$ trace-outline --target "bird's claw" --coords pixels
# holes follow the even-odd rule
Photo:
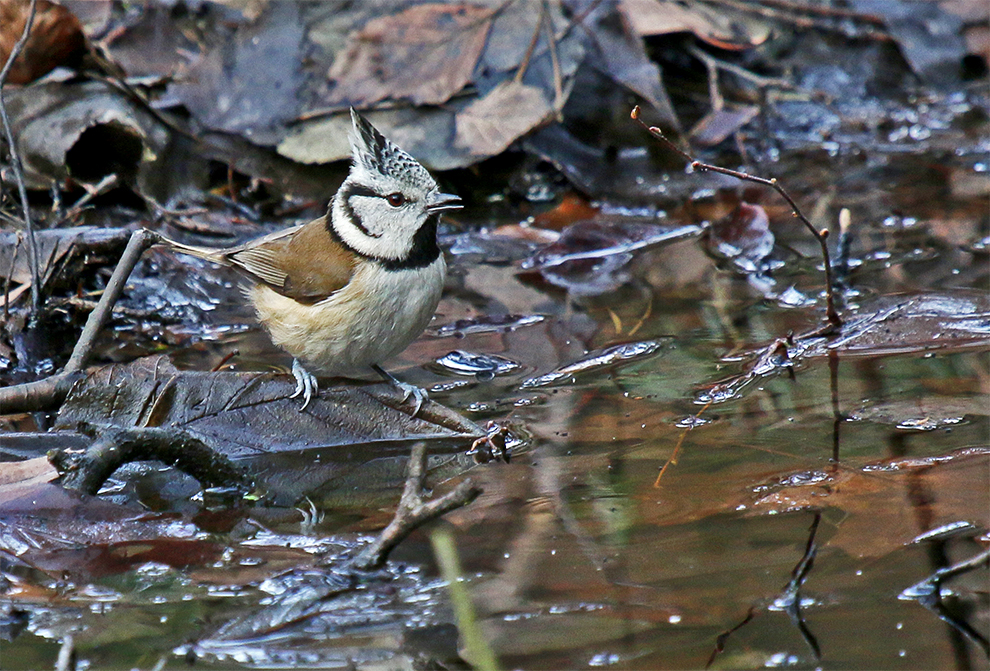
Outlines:
[[[302,394],[304,401],[298,412],[301,412],[307,408],[314,395],[318,395],[319,391],[319,387],[317,379],[313,374],[306,370],[298,360],[293,360],[292,373],[296,380],[296,387],[293,394],[288,398],[296,398]]]
[[[404,403],[412,397],[415,403],[411,417],[416,417],[422,406],[428,399],[428,394],[426,390],[420,387],[407,383],[396,380],[392,383],[402,394],[402,402]]]
[[[424,389],[401,381],[376,364],[372,364],[371,368],[398,390],[402,395],[402,402],[405,403],[412,396],[415,400],[415,405],[411,416],[416,418],[424,402],[428,400],[428,392]]]

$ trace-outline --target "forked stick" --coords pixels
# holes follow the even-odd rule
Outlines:
[[[829,233],[828,229],[817,230],[801,211],[797,204],[775,178],[769,179],[699,161],[669,140],[659,128],[646,125],[640,118],[640,109],[637,105],[631,112],[631,118],[639,123],[668,148],[685,158],[693,169],[703,172],[715,172],[773,188],[790,206],[794,214],[806,227],[819,243],[824,263],[826,304],[826,314],[830,327],[826,332],[838,329],[843,323],[835,308],[832,271],[827,243]]]

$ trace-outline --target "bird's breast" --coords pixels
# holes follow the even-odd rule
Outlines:
[[[399,353],[422,332],[432,318],[441,297],[446,270],[442,255],[433,264],[417,269],[388,270],[373,262],[360,263],[348,284],[326,299],[311,305],[306,305],[278,293],[263,285],[254,286],[248,293],[258,316],[276,344],[314,370],[325,375],[358,376],[366,374],[371,364],[379,364]]]

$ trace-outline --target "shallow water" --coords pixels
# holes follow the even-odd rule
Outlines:
[[[502,668],[700,668],[712,658],[712,668],[983,668],[990,616],[986,567],[944,583],[941,614],[905,592],[940,568],[973,556],[990,544],[990,362],[986,256],[961,249],[981,236],[980,195],[945,196],[944,185],[919,186],[908,170],[873,173],[877,187],[857,201],[863,227],[854,252],[859,265],[850,302],[867,315],[879,312],[876,296],[927,293],[950,307],[910,329],[826,356],[803,356],[708,402],[713,385],[746,372],[746,353],[777,338],[814,329],[822,318],[820,306],[786,307],[727,270],[717,270],[693,237],[636,253],[620,286],[599,295],[564,290],[518,269],[512,240],[498,264],[465,252],[451,257],[451,277],[433,329],[410,347],[392,369],[477,422],[505,421],[519,440],[510,462],[477,466],[441,486],[469,477],[485,489],[480,499],[444,519],[454,536],[475,621]],[[408,668],[425,659],[457,666],[453,609],[425,532],[404,543],[385,576],[266,636],[240,636],[235,628],[306,576],[282,572],[311,566],[313,552],[344,553],[386,522],[400,485],[403,447],[389,446],[375,454],[341,455],[341,461],[376,460],[339,495],[318,499],[323,511],[258,511],[231,529],[187,492],[163,496],[151,468],[120,494],[156,510],[194,513],[198,527],[160,519],[150,538],[62,548],[49,559],[66,578],[54,585],[23,565],[10,569],[24,584],[4,625],[3,669],[51,668],[65,634],[73,633],[78,656],[89,669],[180,666],[185,655],[207,668]],[[219,306],[199,336],[175,340],[171,352],[180,367],[207,369],[236,346],[242,370],[285,363],[256,328],[240,329],[246,311]],[[503,356],[520,366],[492,379],[458,375],[429,364],[453,350]],[[621,343],[646,343],[646,354],[575,372],[547,385],[525,382]],[[963,321],[972,341],[944,348],[932,323],[969,304],[979,306]],[[801,262],[779,282],[813,298],[822,284],[812,262]],[[812,256],[815,248],[775,209],[778,238]],[[511,328],[442,327],[495,315],[523,315]],[[501,223],[477,210],[462,218],[467,230]],[[447,246],[468,251],[478,236],[453,233]],[[306,513],[324,516],[307,531],[299,526]],[[304,472],[308,454],[283,463]],[[799,188],[826,190],[811,177]]]

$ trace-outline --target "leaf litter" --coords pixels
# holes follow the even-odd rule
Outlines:
[[[819,358],[827,358],[832,351],[844,356],[855,354],[855,358],[869,361],[879,356],[914,356],[922,352],[952,354],[957,352],[982,352],[986,350],[986,317],[987,307],[980,298],[967,296],[965,290],[939,289],[928,293],[905,296],[881,295],[879,298],[864,298],[858,294],[850,294],[848,297],[860,303],[848,309],[847,322],[840,332],[838,344],[830,349],[830,345],[824,338],[816,339],[814,336],[805,338],[798,336],[789,339],[782,336],[774,339],[773,334],[779,335],[787,330],[770,330],[769,344],[760,351],[749,350],[743,356],[748,359],[752,371],[743,375],[746,378],[737,391],[745,392],[733,397],[754,407],[758,403],[771,403],[758,389],[754,389],[757,385],[745,386],[749,381],[761,380],[793,366],[818,365]],[[549,375],[548,394],[555,391],[560,382],[570,381],[568,376],[587,372],[594,375],[594,371],[611,370],[611,367],[627,361],[620,353],[615,356],[609,351],[618,346],[612,346],[611,333],[607,319],[604,326],[595,322],[601,315],[593,312],[586,312],[580,290],[591,282],[579,276],[566,278],[576,290],[568,295],[568,301],[575,298],[573,315],[568,315],[565,319],[554,313],[561,301],[549,294],[542,301],[530,300],[528,305],[512,305],[510,309],[522,315],[532,315],[520,318],[518,321],[507,317],[504,323],[497,319],[487,321],[485,317],[462,320],[461,326],[454,326],[457,322],[451,322],[450,328],[438,327],[436,335],[452,335],[466,340],[458,345],[463,347],[463,352],[477,354],[486,350],[478,346],[478,339],[487,337],[502,339],[509,344],[527,342],[526,338],[530,338],[529,343],[537,339],[537,334],[549,333],[564,362]],[[486,77],[481,73],[473,84],[461,89],[455,98],[445,103],[446,108],[441,110],[383,109],[375,112],[403,127],[402,132],[414,141],[417,133],[421,136],[420,141],[428,143],[421,138],[424,136],[437,146],[441,141],[447,141],[458,128],[458,116],[471,107],[470,105],[486,100],[483,96],[492,94],[501,86],[513,94],[504,98],[510,102],[521,98],[514,97],[521,90],[535,94],[526,87],[541,89],[543,100],[555,110],[559,101],[556,98],[555,83],[548,74],[553,74],[553,58],[547,38],[534,29],[532,20],[527,24],[527,30],[513,33],[513,44],[522,47],[514,51],[520,52],[505,64],[505,70],[494,69],[501,75]],[[628,43],[625,27],[617,29],[606,20],[598,21],[597,27],[600,31],[593,41],[582,41],[580,49],[574,47],[575,38],[584,29],[566,25],[556,14],[548,21],[558,36],[563,35],[573,42],[565,44],[563,39],[557,40],[560,48],[558,55],[563,74],[561,91],[569,92],[568,86],[571,83],[568,67],[581,60],[575,56],[578,52],[598,54],[603,50],[609,54],[608,46],[627,42],[623,48],[610,50],[615,56],[613,60],[606,61],[604,58],[597,64],[598,67],[607,67],[614,81],[624,82],[625,90],[636,90],[640,95],[653,96],[662,106],[662,99],[653,76],[638,79],[632,75],[635,65],[644,63],[645,53],[640,53],[637,42]],[[638,518],[633,516],[627,507],[619,514],[608,514],[605,512],[607,505],[613,508],[627,504],[629,497],[620,488],[626,480],[618,481],[613,492],[609,479],[622,477],[625,454],[601,455],[602,459],[587,459],[588,454],[575,457],[573,470],[567,474],[575,476],[575,481],[591,467],[602,465],[602,473],[607,472],[609,475],[586,491],[594,492],[591,506],[598,509],[595,514],[595,524],[608,531],[608,543],[615,543],[606,547],[624,549],[631,546],[622,545],[622,538],[628,541],[630,533],[643,533],[642,529],[650,524],[643,524],[644,520],[650,520],[658,507],[652,492],[635,494],[642,500],[642,509]],[[643,19],[644,16],[651,16],[652,20],[661,22],[652,28],[635,27],[634,33],[668,35],[675,30],[679,32],[685,29],[700,37],[706,44],[719,45],[723,49],[744,52],[761,41],[760,25],[766,25],[764,18],[745,23],[739,22],[739,25],[744,25],[747,33],[725,31],[720,28],[719,19],[730,17],[732,12],[723,12],[727,16],[707,15],[707,24],[699,21],[701,10],[689,12],[690,16],[675,13],[673,9],[685,10],[681,5],[660,2],[653,3],[652,14],[634,15],[633,19]],[[979,415],[964,404],[958,406],[947,404],[944,413],[930,412],[924,403],[918,413],[911,414],[906,409],[894,406],[876,414],[868,414],[873,410],[881,410],[879,407],[865,407],[861,414],[855,416],[861,420],[861,423],[870,422],[891,431],[895,436],[923,429],[927,431],[926,437],[932,442],[939,440],[939,431],[955,427],[957,430],[966,428],[954,421],[955,418]],[[492,237],[464,235],[457,244],[463,243],[461,249],[468,249],[469,253],[457,261],[466,265],[492,251],[488,265],[493,266],[531,255],[533,250],[523,245],[510,248],[502,241],[492,242]],[[152,423],[163,421],[183,423],[187,419],[169,414],[169,395],[178,392],[166,389],[168,383],[155,387],[157,395],[144,395],[145,411],[136,411],[138,400],[123,403],[123,412],[119,418],[110,413],[104,413],[115,420],[122,419],[126,423],[135,421],[134,418],[145,421],[150,417],[154,420]],[[548,123],[544,130],[537,131],[539,133],[561,131],[558,123],[546,117],[545,108],[535,108],[540,114],[533,114],[533,118],[520,121],[520,128],[507,128],[501,134],[478,131],[478,139],[487,143],[487,151],[498,148],[498,151],[514,142],[514,136],[521,128],[531,123],[538,125]],[[625,425],[634,421],[638,427],[640,420],[644,428],[654,419],[656,408],[642,408],[637,406],[638,413],[632,411],[632,419],[618,415],[612,419],[609,412],[603,411],[593,415],[596,421],[602,421],[604,426],[597,429],[604,435],[613,429],[612,425],[605,425],[604,420],[614,419],[615,435],[622,435],[628,444],[636,441],[635,427]],[[562,603],[566,601],[566,591],[553,592],[554,589],[561,589],[561,575],[576,575],[573,570],[560,571],[560,566],[547,559],[545,566],[549,568],[548,575],[550,579],[543,582],[544,601],[553,608],[566,608],[553,602],[558,599]],[[813,487],[827,482],[829,475],[823,469],[806,469],[782,474],[778,484],[797,489],[798,487]],[[279,108],[270,119],[277,119],[273,122],[265,120],[261,115],[257,135],[254,135],[256,141],[272,142],[272,138],[282,133],[278,120],[288,115],[287,108]],[[850,504],[851,517],[864,519],[873,514],[873,510],[889,507],[890,500],[898,496],[898,492],[888,489],[886,495],[877,495],[874,506],[862,509]],[[558,549],[559,547],[549,540],[551,536],[547,536],[546,547],[525,535],[533,530],[523,530],[518,538],[519,545],[533,552],[519,553],[543,557],[546,549]],[[843,29],[856,32],[858,35],[870,35],[866,31],[879,30],[881,21],[865,21],[861,15],[843,17],[848,27]],[[230,392],[232,398],[240,394],[246,398],[247,392],[243,390],[255,380],[265,376],[246,377],[249,381],[246,383],[244,377],[222,377],[226,386],[222,385],[224,392]],[[273,641],[266,640],[256,649],[259,661],[270,661],[275,659],[299,661],[292,651],[285,652],[285,658],[271,651],[275,648]],[[318,112],[319,95],[312,95],[303,103],[307,111],[302,112],[297,122],[290,122],[296,128],[309,127],[319,121],[314,117],[312,121],[305,114]],[[666,621],[669,616],[665,609],[670,605],[666,601],[657,612],[646,613],[634,612],[632,620],[629,617],[621,618],[626,622],[635,620],[638,626],[643,622]],[[257,20],[266,10],[263,3],[257,4],[255,10],[239,8],[234,10],[239,17],[237,31]],[[979,482],[974,486],[969,479],[963,480],[963,485],[959,487],[959,480],[952,477],[936,477],[930,480],[938,485],[936,489],[940,492],[948,490],[955,486],[968,491],[980,486]],[[523,82],[517,85],[514,80],[531,38],[536,35],[538,44],[534,50],[531,64],[527,68]],[[883,125],[890,122],[891,116],[883,116],[876,126],[884,136],[890,131],[889,137],[911,138],[910,122],[907,126],[889,129]],[[554,476],[556,455],[540,451],[541,478],[549,482]],[[529,611],[533,602],[516,596],[520,600],[511,602],[512,617],[525,618],[538,615],[536,611]],[[539,655],[541,641],[520,640],[519,645],[513,648],[512,643],[501,641],[501,644],[508,650],[528,651],[530,655]],[[265,398],[257,404],[263,407],[279,402],[281,400],[273,397],[286,391],[287,385],[257,383],[259,387],[265,387],[266,392],[271,392],[273,398]],[[494,32],[498,21],[506,20],[519,7],[526,3],[511,3],[504,11],[496,13],[487,44],[494,44]],[[646,574],[655,566],[655,546],[650,546],[639,559],[642,559],[636,568]],[[353,22],[346,31],[342,32],[334,45],[337,47],[348,44],[347,39],[356,36],[362,28],[363,22]],[[724,484],[713,480],[700,487],[706,491],[706,498],[712,498],[716,507],[725,502],[718,494],[711,495],[710,492],[718,492]],[[890,257],[889,259],[879,259],[876,267],[867,269],[876,272],[888,261],[899,269],[902,264],[912,274],[913,268],[909,268],[910,258]],[[868,485],[851,485],[845,480],[837,480],[836,483],[848,493],[868,495],[872,491]],[[511,501],[542,501],[539,497],[531,496],[545,491],[534,492],[520,489],[509,499],[510,503],[500,503],[499,505],[512,505]],[[582,490],[566,479],[551,484],[567,483],[557,489],[576,500],[583,495]],[[740,258],[741,264],[737,269],[745,275],[751,272],[742,266],[758,265],[762,262],[759,253],[751,256],[744,253]],[[746,125],[737,126],[733,122],[719,127],[716,137],[723,136],[727,139],[741,129],[745,136]],[[700,311],[692,319],[679,321],[673,328],[684,328],[687,332],[694,333],[700,329],[696,322],[701,320]],[[923,469],[953,463],[956,455],[942,455],[942,457],[935,457],[930,461],[917,467]],[[187,393],[186,388],[203,392],[203,385],[194,378],[184,379],[174,384],[182,387],[181,393]],[[457,165],[465,159],[464,156],[444,156],[442,152],[434,149],[438,162],[447,161],[445,165]],[[539,511],[527,518],[527,522],[538,528],[543,519],[544,527],[552,530],[554,534],[559,534],[559,529],[547,524],[545,518],[537,518]],[[457,298],[467,304],[474,300],[473,307],[475,310],[480,302],[495,303],[490,296],[465,297],[463,294]],[[778,115],[779,118],[789,117],[794,107],[787,108],[787,105],[806,104],[809,108],[814,107],[814,102],[796,103],[794,101],[786,101],[777,109],[783,109],[784,113]],[[236,442],[233,430],[226,426],[215,430],[222,440]],[[496,63],[496,49],[485,49],[478,61]],[[521,488],[533,479],[527,469],[517,474],[521,476],[514,485]],[[869,464],[869,471],[881,471],[886,468],[901,468],[898,466],[876,461]],[[559,160],[562,155],[560,148],[566,145],[562,141],[555,150],[557,153],[545,152],[543,154],[562,165],[566,162]],[[780,508],[767,501],[767,510],[776,514],[789,510],[782,496]],[[613,277],[620,286],[624,283],[625,277],[620,277],[629,266],[624,260]],[[309,68],[314,62],[322,67],[324,74],[330,70],[323,54],[304,66]],[[360,479],[351,480],[361,487],[374,487],[375,477],[372,474],[365,480]],[[857,531],[865,542],[877,535],[872,527]],[[910,62],[921,71],[922,64],[928,67],[922,57],[924,54],[913,54]],[[143,550],[128,545],[121,552],[134,551],[136,558],[153,556],[150,550],[148,555],[144,555]],[[714,434],[720,430],[721,417],[713,416],[709,426]],[[694,526],[676,530],[679,536],[698,535]],[[575,361],[573,357],[568,357],[567,352],[591,350],[587,357],[580,357]],[[694,613],[700,623],[712,624],[711,614]],[[605,622],[592,617],[585,618],[584,622],[593,629]],[[681,288],[675,286],[672,301],[685,301]],[[79,591],[79,599],[96,599],[96,592]],[[645,9],[642,9],[646,3],[621,3],[621,8],[629,16],[628,6],[639,5],[643,13]],[[590,557],[596,548],[589,549],[586,536],[580,550]],[[730,365],[739,365],[739,355],[728,357],[722,362]],[[755,309],[749,310],[749,317],[758,316],[765,309],[762,306],[752,306]],[[809,137],[822,130],[827,124],[817,126],[810,124]],[[797,18],[806,19],[809,16],[815,21],[824,21],[823,17],[812,14],[800,14]],[[623,258],[623,253],[604,252],[601,258]],[[930,48],[927,46],[918,47],[905,39],[902,49]],[[540,324],[537,329],[521,329],[516,331],[516,325]],[[478,525],[479,529],[484,528],[484,534],[491,537],[491,524]],[[589,397],[594,397],[593,384],[582,385],[582,390],[587,389]],[[236,643],[223,653],[232,655],[239,653]],[[654,189],[653,193],[656,196],[659,184],[647,183],[644,186],[645,189]],[[231,57],[238,61],[241,57],[232,51],[223,51],[225,57]],[[808,498],[804,502],[813,507],[822,497]],[[341,625],[339,621],[320,630],[326,633]],[[888,24],[896,20],[910,23],[910,17],[888,18]],[[638,593],[650,598],[647,591],[641,585],[634,588]],[[684,524],[686,517],[672,514],[667,519],[675,519]],[[971,279],[955,281],[952,286],[966,286]],[[255,654],[254,650],[248,650],[246,639],[238,639],[246,648],[242,652]],[[575,529],[573,520],[564,528],[571,534]],[[837,543],[841,548],[855,549],[855,544]],[[738,325],[730,322],[726,317],[727,332],[732,332],[732,328]],[[843,107],[843,102],[839,102],[842,115],[849,114],[849,107]],[[588,155],[592,164],[601,156],[590,152]],[[793,498],[800,504],[795,508],[799,510],[804,508],[799,494]],[[891,556],[895,551],[894,544],[884,546]],[[207,562],[214,556],[204,551],[202,561]],[[304,145],[309,138],[305,134],[300,134],[300,144]],[[567,621],[567,615],[561,615],[554,620],[561,623]],[[797,318],[808,317],[800,309],[795,311]],[[473,288],[486,286],[484,281],[475,281]],[[168,555],[167,543],[162,544],[162,555]],[[285,78],[294,87],[299,82],[294,78]],[[540,413],[539,405],[524,411]],[[303,491],[317,492],[319,488],[302,487]],[[806,73],[802,81],[807,84],[813,78]],[[843,508],[842,498],[836,499],[836,508]],[[621,171],[610,164],[607,169],[613,173]],[[571,344],[572,339],[577,343],[568,349],[563,346],[564,342]],[[630,351],[632,361],[636,361],[635,346]],[[87,391],[95,397],[100,395],[92,387]],[[591,5],[573,4],[583,11]],[[754,332],[766,336],[767,330],[754,329]],[[932,405],[941,402],[937,396],[932,396]],[[612,641],[607,634],[603,634],[603,643]],[[294,38],[286,41],[292,46],[298,46]],[[180,63],[182,59],[171,58],[168,63]],[[568,259],[567,262],[581,262],[589,259]],[[577,407],[594,409],[594,398],[590,405]],[[573,428],[561,423],[560,428],[565,431]],[[653,482],[652,472],[643,480]],[[279,590],[278,582],[270,585],[271,589]],[[213,60],[211,67],[216,68],[216,55],[211,57]],[[668,77],[670,69],[665,65],[664,76]],[[486,538],[486,544],[479,543],[478,545],[487,548],[490,539]],[[642,360],[646,364],[650,361],[648,353]],[[650,602],[649,609],[652,611],[658,605]],[[450,345],[441,345],[441,351],[448,350]],[[246,136],[250,125],[248,122],[243,131]],[[511,357],[514,353],[510,346],[506,351]],[[360,604],[350,613],[355,614],[360,610]],[[752,141],[752,134],[740,141]],[[859,278],[867,286],[871,280]],[[676,601],[679,598],[676,593],[669,600]],[[192,112],[198,118],[204,111]],[[553,373],[564,374],[553,380]],[[381,447],[386,447],[388,441],[378,443]],[[559,140],[560,135],[545,135]],[[636,257],[641,253],[635,250],[635,254],[630,253],[630,256]],[[884,236],[897,234],[886,230]],[[673,414],[678,416],[680,408],[675,408]],[[499,105],[492,104],[492,107],[497,113]],[[598,474],[590,473],[589,482]],[[561,643],[561,650],[571,649]],[[644,342],[660,341],[657,337]],[[139,393],[134,393],[134,399],[141,398]],[[325,45],[333,42],[331,39],[324,40]],[[722,77],[727,77],[728,70],[722,72]],[[533,85],[533,78],[538,79],[538,85]],[[611,659],[606,655],[595,659]],[[496,96],[489,103],[499,102]],[[741,339],[754,336],[752,334],[744,335]],[[930,425],[925,422],[931,419],[935,423]],[[549,443],[561,438],[549,438]],[[857,74],[852,83],[858,84]],[[125,389],[126,395],[135,391]],[[622,614],[628,616],[631,611],[624,611]],[[725,523],[725,516],[717,517]],[[786,140],[793,140],[793,137],[784,136]],[[661,86],[670,80],[661,80]],[[895,143],[908,140],[890,140]],[[938,45],[931,47],[932,54]],[[301,637],[306,635],[305,630],[301,631]],[[632,69],[624,70],[622,67],[629,66]],[[601,259],[595,257],[589,260],[597,261]],[[711,316],[706,313],[703,317],[707,319]],[[393,103],[386,101],[383,107]],[[536,321],[529,321],[532,317],[538,318]],[[546,269],[552,271],[557,265]],[[185,374],[179,374],[178,377],[185,378]],[[195,423],[196,419],[189,419],[189,422]],[[289,31],[295,36],[298,31]],[[564,133],[571,138],[570,131]],[[655,30],[656,33],[648,33],[649,30]],[[732,438],[738,443],[738,436]],[[725,509],[719,509],[719,512],[727,512]],[[659,70],[654,70],[659,78]],[[471,88],[472,85],[478,87],[477,90]],[[235,110],[235,114],[240,114],[240,110]],[[909,145],[901,144],[901,149]],[[611,296],[607,292],[605,300]],[[568,302],[568,310],[573,306]],[[237,406],[237,411],[245,410]],[[577,658],[569,658],[574,663]],[[203,11],[216,11],[212,8]],[[960,510],[959,515],[963,515],[964,511]],[[101,415],[101,421],[107,418]],[[732,542],[723,537],[723,541]],[[671,549],[672,544],[664,548]],[[903,135],[896,135],[903,130]],[[621,157],[623,150],[618,150]],[[482,156],[481,152],[474,159]],[[589,588],[588,593],[595,593]],[[655,429],[651,423],[650,430]],[[556,4],[553,4],[553,9],[556,10]],[[866,36],[867,43],[871,38]],[[572,132],[574,125],[569,126]],[[729,469],[726,466],[722,473]],[[291,581],[286,579],[287,586]],[[231,594],[238,592],[232,589]],[[532,9],[527,5],[524,9]],[[167,104],[175,104],[166,100]],[[338,150],[346,151],[346,147]],[[638,647],[634,653],[638,655]],[[209,393],[202,394],[205,398]],[[331,500],[330,497],[321,501]],[[274,622],[282,621],[275,618]],[[630,21],[635,26],[635,20]],[[956,50],[945,53],[955,53]],[[951,61],[951,56],[945,62]],[[566,335],[560,335],[562,330]],[[141,385],[136,385],[139,391]],[[106,403],[106,397],[101,402]],[[73,408],[73,411],[78,411],[78,408]],[[277,538],[281,543],[282,537]],[[793,16],[786,19],[793,20]],[[621,406],[625,409],[628,405]],[[176,548],[181,548],[181,543]],[[249,631],[250,628],[241,631]]]

